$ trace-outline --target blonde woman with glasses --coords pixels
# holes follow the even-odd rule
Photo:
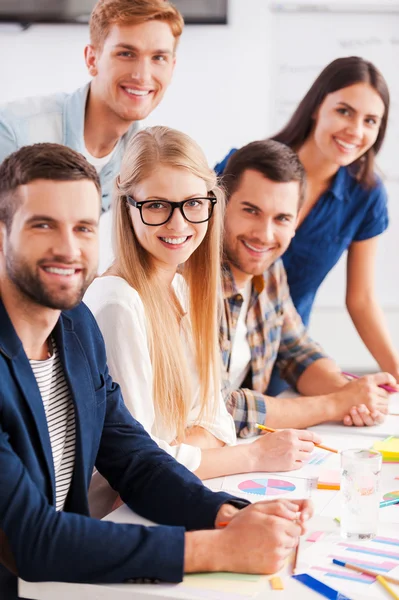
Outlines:
[[[154,127],[138,132],[130,142],[123,160],[113,204],[115,261],[106,274],[92,282],[84,299],[94,314],[104,336],[111,375],[120,384],[126,406],[162,448],[202,478],[252,471],[287,470],[302,467],[313,447],[312,441],[303,441],[301,432],[289,430],[263,436],[250,445],[235,446],[235,426],[225,407],[220,391],[220,360],[218,344],[218,300],[221,238],[224,198],[215,176],[198,145],[185,134],[163,127]]]

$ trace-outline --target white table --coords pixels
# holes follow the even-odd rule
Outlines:
[[[181,584],[159,584],[155,585],[131,584],[78,584],[47,582],[41,583],[32,583],[19,580],[19,593],[21,597],[38,600],[155,600],[176,598],[183,600],[198,600],[202,597],[211,600],[229,600],[232,596],[220,592],[203,594],[185,587]],[[277,598],[283,600],[300,600],[321,598],[320,596],[288,576],[283,576],[290,573],[290,565],[280,574],[283,578],[285,589],[278,592]],[[149,522],[141,518],[124,505],[106,518],[115,522],[148,524]],[[331,518],[315,516],[312,520],[312,528],[331,530],[338,528],[336,524]],[[262,577],[257,596],[252,596],[252,600],[268,597],[273,594],[275,598],[277,593],[271,590],[268,577]],[[249,597],[235,595],[234,600],[245,600]],[[307,542],[301,542],[306,548]]]
[[[104,585],[55,583],[51,582],[41,583],[31,583],[19,580],[19,593],[22,597],[37,600],[129,600],[154,600],[175,598],[185,600],[231,600],[229,598],[245,600],[245,596],[240,596],[219,592],[213,593],[208,590],[200,589],[191,589],[182,584],[162,584],[152,585],[130,584]],[[326,444],[341,449],[352,446],[356,442],[368,444],[372,436],[382,439],[390,434],[399,434],[399,415],[388,416],[387,425],[368,428],[348,428],[333,424],[320,425],[311,429],[320,432]],[[257,595],[252,596],[253,600],[272,596],[284,600],[300,600],[321,598],[321,596],[286,575],[284,579],[285,590],[277,592],[272,591],[267,577],[262,578]],[[330,494],[331,500],[327,508],[322,510],[323,515],[315,515],[309,524],[309,529],[332,531],[337,528],[336,522],[332,520],[334,505],[338,492],[327,492],[317,489],[316,494],[321,495],[325,493]],[[108,519],[116,522],[149,524],[149,522],[136,515],[124,506],[107,517]],[[394,400],[391,409],[393,413],[399,413],[399,393]],[[390,511],[393,506],[382,510],[383,521],[389,520]],[[384,465],[383,472],[389,469],[398,469],[396,465]],[[398,518],[396,527],[399,533],[399,509],[396,514]],[[303,540],[300,547],[304,549],[309,543]],[[289,573],[288,566],[281,575]]]

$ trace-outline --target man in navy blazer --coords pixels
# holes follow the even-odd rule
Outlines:
[[[297,543],[312,509],[306,501],[279,501],[250,505],[227,494],[210,492],[195,476],[160,449],[124,406],[119,387],[108,374],[104,344],[93,315],[80,300],[96,272],[98,244],[97,235],[101,196],[98,175],[82,156],[70,149],[54,144],[39,144],[22,148],[3,161],[0,170],[0,556],[0,598],[9,600],[17,597],[16,575],[31,581],[118,582],[140,578],[180,582],[184,572],[223,570],[267,573],[277,570]],[[151,527],[103,522],[89,517],[87,493],[94,465],[135,512],[163,525]],[[62,416],[54,414],[50,422],[36,369],[56,355],[66,390],[65,400],[74,413],[75,425],[71,429]],[[71,456],[61,458],[60,468],[55,468],[54,424],[75,437]],[[72,464],[69,483],[64,491],[57,485]],[[228,522],[228,527],[216,528],[221,521]]]

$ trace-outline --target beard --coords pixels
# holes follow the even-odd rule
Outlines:
[[[82,270],[82,278],[81,285],[72,290],[61,283],[57,289],[50,290],[41,280],[39,274],[40,260],[34,267],[30,265],[22,258],[15,255],[10,248],[6,258],[5,268],[9,278],[21,294],[38,305],[47,308],[59,310],[68,310],[73,308],[80,303],[87,288],[94,279],[96,272],[94,268],[88,275],[87,270]],[[62,262],[63,267],[67,264],[64,260]],[[58,259],[53,259],[52,262],[56,263]]]

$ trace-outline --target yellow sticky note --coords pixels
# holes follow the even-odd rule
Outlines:
[[[399,438],[392,436],[382,441],[374,442],[373,449],[380,451],[384,459],[389,461],[390,460],[394,462],[399,462]]]
[[[270,585],[273,590],[284,590],[284,586],[283,581],[280,577],[276,576],[270,579]]]

